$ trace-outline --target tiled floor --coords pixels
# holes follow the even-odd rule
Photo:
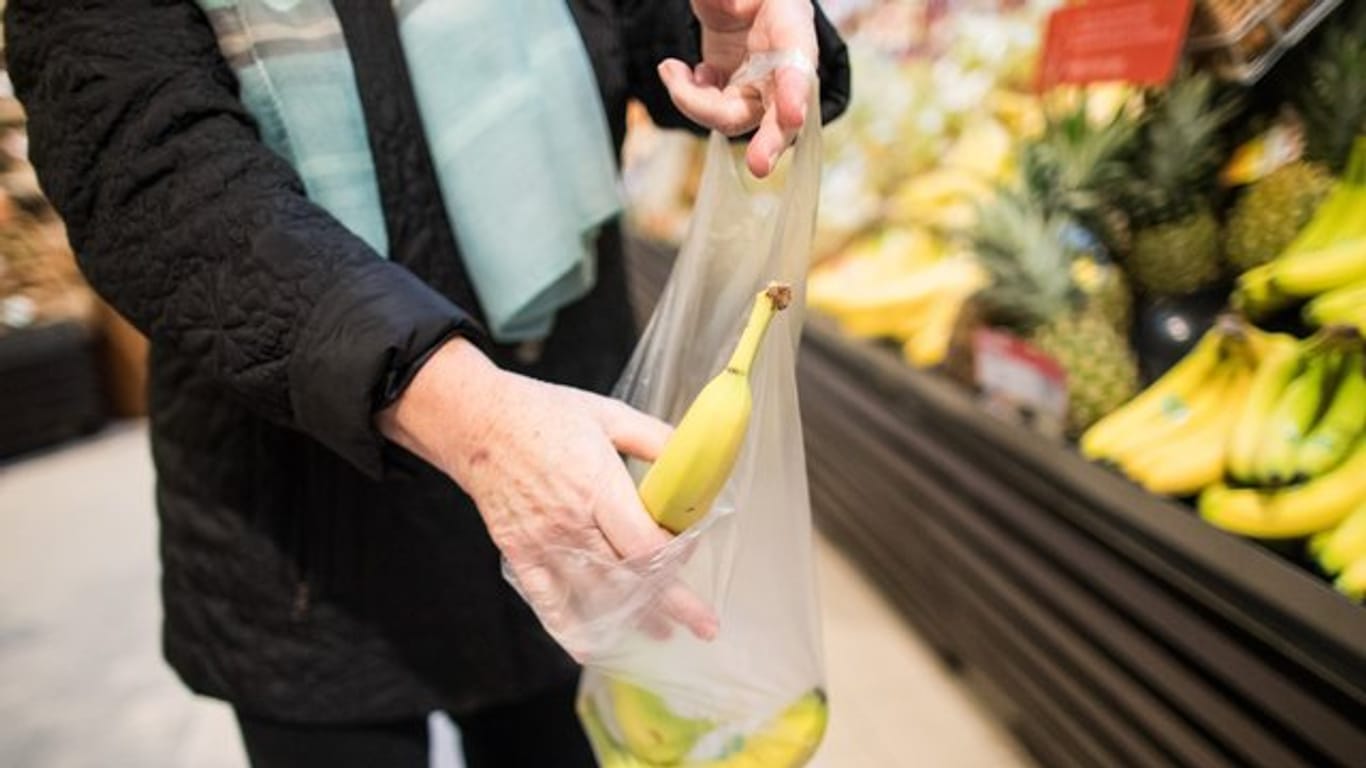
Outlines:
[[[229,710],[220,703],[199,699],[185,691],[159,657],[152,477],[142,425],[116,427],[91,440],[0,468],[0,765],[21,768],[242,768],[245,764]],[[1013,742],[986,715],[840,554],[822,546],[820,565],[833,722],[820,761],[827,768],[1006,768],[1029,765]],[[446,745],[440,764],[457,767],[460,761]]]

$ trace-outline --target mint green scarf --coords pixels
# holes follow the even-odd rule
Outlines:
[[[495,339],[506,342],[533,340],[549,335],[557,310],[583,296],[594,284],[596,267],[593,245],[599,227],[620,211],[613,146],[588,56],[568,9],[562,2],[530,0],[393,0],[402,43],[447,212],[458,239],[470,279]],[[239,78],[243,103],[259,122],[264,142],[290,162],[303,179],[308,196],[381,254],[387,256],[387,234],[361,103],[339,21],[329,0],[197,0],[215,28],[221,50]]]

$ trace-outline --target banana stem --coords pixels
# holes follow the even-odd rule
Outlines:
[[[756,357],[760,344],[775,313],[786,308],[791,299],[791,287],[785,284],[771,283],[767,289],[757,295],[749,320],[727,366],[727,370],[740,375],[747,376]]]

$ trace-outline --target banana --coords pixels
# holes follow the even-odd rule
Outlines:
[[[1335,391],[1327,408],[1318,422],[1298,445],[1293,462],[1296,476],[1309,478],[1318,476],[1335,466],[1344,459],[1354,443],[1366,428],[1366,373],[1361,352],[1357,351],[1346,355]]]
[[[698,740],[716,726],[711,720],[680,717],[670,710],[666,702],[658,695],[641,687],[616,678],[608,678],[608,688],[614,721],[626,748],[637,757],[648,762],[669,764],[679,762],[691,751]]]
[[[576,707],[586,734],[604,768],[663,768],[670,765],[679,768],[802,768],[813,756],[823,737],[828,722],[828,705],[824,692],[818,688],[808,692],[789,705],[761,729],[746,737],[736,750],[719,759],[694,761],[686,759],[686,751],[671,760],[657,760],[640,757],[615,740],[604,724],[591,697],[580,697]]]
[[[1220,361],[1223,337],[1214,330],[1203,336],[1190,353],[1150,386],[1125,405],[1101,419],[1081,436],[1080,445],[1083,455],[1092,460],[1110,459],[1117,447],[1133,438],[1146,424],[1166,414],[1175,414],[1188,411],[1190,401],[1195,391],[1208,379]]]
[[[925,316],[938,303],[947,299],[963,299],[985,286],[988,277],[979,265],[967,258],[949,258],[922,268],[875,282],[848,284],[828,283],[809,286],[808,301],[812,308],[836,319],[846,333],[863,338],[883,337],[904,338],[911,336],[925,321]]]
[[[958,319],[964,300],[947,297],[940,300],[926,312],[924,323],[915,330],[903,344],[903,357],[911,366],[919,368],[930,368],[941,364],[947,355],[955,325]]]
[[[1272,261],[1271,282],[1274,289],[1288,295],[1304,297],[1317,295],[1326,291],[1366,279],[1366,236],[1357,236],[1349,239],[1344,239],[1318,250],[1298,253]]]
[[[1293,303],[1294,298],[1285,294],[1279,290],[1272,280],[1275,262],[1271,261],[1248,270],[1238,277],[1231,299],[1232,306],[1237,310],[1251,317],[1257,318],[1266,316]]]
[[[1334,583],[1336,589],[1352,600],[1359,603],[1366,599],[1366,558],[1357,560],[1344,569]]]
[[[1366,502],[1351,512],[1337,527],[1315,535],[1309,542],[1309,551],[1323,570],[1329,574],[1337,574],[1346,568],[1351,562],[1366,559]]]
[[[812,758],[822,739],[828,722],[828,708],[825,693],[819,689],[813,689],[791,704],[763,729],[747,737],[739,751],[718,760],[698,762],[695,768],[801,768]]]
[[[773,316],[791,301],[791,290],[787,285],[774,284],[756,296],[751,315],[726,368],[707,384],[687,410],[656,460],[644,476],[638,490],[645,507],[658,524],[674,533],[683,531],[705,516],[731,474],[747,431],[752,407],[749,373]]]
[[[1299,366],[1298,345],[1292,337],[1274,333],[1267,340],[1249,391],[1242,405],[1236,422],[1229,436],[1227,460],[1229,476],[1241,483],[1254,483],[1254,465],[1266,426],[1277,399],[1291,379]]]
[[[1279,395],[1261,434],[1261,444],[1254,462],[1252,476],[1261,483],[1274,486],[1294,481],[1294,459],[1298,445],[1314,424],[1322,408],[1325,376],[1328,365],[1328,354],[1303,354],[1302,368]]]
[[[1220,410],[1220,399],[1238,374],[1237,362],[1230,357],[1223,360],[1187,400],[1174,400],[1164,404],[1164,409],[1149,421],[1139,423],[1132,428],[1131,433],[1111,448],[1108,459],[1136,481],[1143,468],[1150,464],[1154,452],[1163,453],[1167,444],[1204,428],[1205,422],[1216,418]]]
[[[1212,525],[1237,534],[1264,539],[1284,539],[1308,536],[1334,527],[1366,500],[1366,438],[1357,443],[1348,459],[1327,474],[1296,487],[1273,491],[1248,488],[1236,489],[1220,483],[1207,488],[1200,496],[1198,506],[1201,516]]]
[[[1342,322],[1347,318],[1351,317],[1366,304],[1366,280],[1331,290],[1319,295],[1307,303],[1303,309],[1302,318],[1311,325],[1322,326]]]
[[[576,709],[588,740],[598,758],[601,768],[654,768],[650,764],[640,760],[615,741],[604,725],[594,703],[587,696],[581,696],[576,704]]]
[[[1235,424],[1253,380],[1252,372],[1244,368],[1234,369],[1227,383],[1218,388],[1218,395],[1206,414],[1200,414],[1183,433],[1163,443],[1147,455],[1125,467],[1144,488],[1155,494],[1175,497],[1190,496],[1219,481],[1225,473],[1230,432]]]

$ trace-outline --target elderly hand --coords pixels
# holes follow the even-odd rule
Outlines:
[[[524,596],[555,635],[570,636],[614,587],[605,580],[623,561],[649,557],[672,539],[645,510],[619,452],[648,461],[654,460],[672,431],[668,425],[613,399],[524,377],[499,369],[466,339],[449,341],[424,364],[399,400],[377,416],[384,435],[446,473],[472,498]],[[641,626],[657,636],[667,635],[670,623],[681,623],[699,638],[710,639],[717,631],[717,618],[694,596],[677,583],[657,597],[640,618]],[[565,552],[586,554],[582,562],[566,562]],[[571,653],[582,657],[584,649],[568,648]]]
[[[695,69],[676,59],[667,59],[659,65],[659,73],[678,110],[699,124],[734,137],[759,127],[749,144],[746,157],[749,170],[760,179],[771,173],[781,153],[790,145],[804,122],[810,90],[810,73],[788,66],[780,67],[772,77],[768,105],[759,89],[751,85],[728,86],[729,79],[749,55],[790,50],[801,51],[814,67],[818,56],[812,0],[692,0],[692,7],[702,27],[702,61]]]

